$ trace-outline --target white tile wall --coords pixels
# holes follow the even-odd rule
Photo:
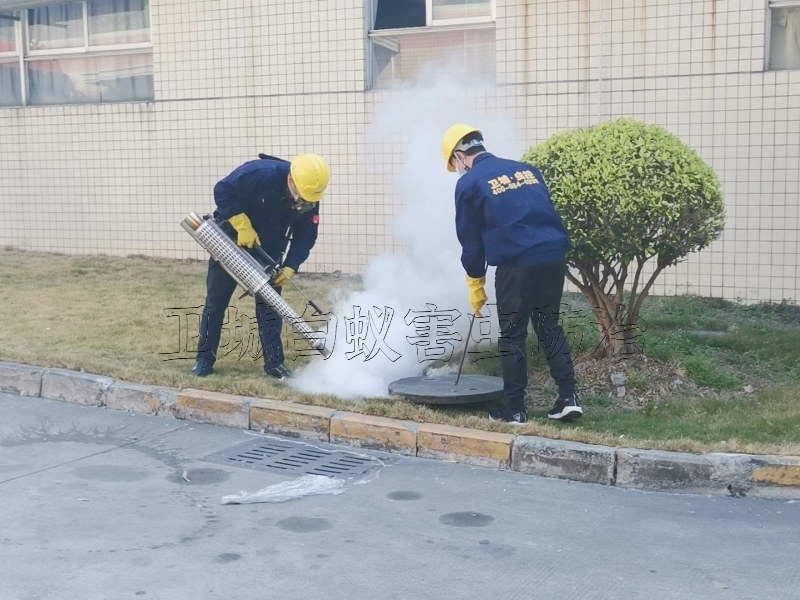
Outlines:
[[[393,93],[367,90],[366,3],[362,0],[183,0],[151,0],[156,102],[149,103],[0,109],[0,244],[29,249],[72,253],[147,254],[180,258],[202,258],[202,252],[178,225],[187,212],[212,210],[212,185],[236,166],[261,151],[289,158],[297,152],[319,152],[328,158],[333,173],[319,240],[306,270],[361,273],[372,256],[405,250],[391,235],[393,221],[405,203],[392,178],[406,158],[400,141],[372,139],[371,128]],[[720,174],[727,206],[727,225],[721,240],[663,274],[655,293],[690,293],[748,300],[797,300],[800,214],[800,71],[764,72],[766,7],[762,0],[604,0],[588,3],[583,0],[497,0],[497,88],[472,100],[478,113],[514,118],[528,144],[536,143],[559,131],[625,115],[663,125],[699,152]]]

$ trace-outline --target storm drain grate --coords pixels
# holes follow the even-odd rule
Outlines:
[[[310,474],[327,476],[348,475],[360,475],[378,465],[375,459],[339,451],[330,451],[298,443],[258,439],[206,456],[203,460],[220,464],[224,464],[257,470],[266,470],[291,474]]]

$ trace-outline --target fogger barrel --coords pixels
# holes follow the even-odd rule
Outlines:
[[[233,278],[240,285],[251,294],[260,298],[270,306],[299,334],[326,359],[332,354],[325,344],[324,336],[309,327],[270,285],[272,272],[265,272],[265,267],[239,246],[211,219],[204,219],[191,212],[181,223],[182,227],[204,248],[208,251]]]

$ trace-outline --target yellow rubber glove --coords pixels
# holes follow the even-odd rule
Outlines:
[[[289,267],[285,266],[280,269],[278,273],[275,277],[272,284],[276,287],[280,287],[284,286],[295,273],[296,271]]]
[[[238,245],[248,248],[252,248],[256,244],[260,244],[260,240],[256,232],[253,228],[249,218],[245,213],[241,213],[232,217],[228,220],[237,232],[237,241]]]
[[[476,317],[482,317],[480,310],[485,304],[487,300],[487,296],[484,289],[485,281],[485,277],[477,278],[473,278],[466,274],[466,279],[469,289],[469,300],[474,313]]]

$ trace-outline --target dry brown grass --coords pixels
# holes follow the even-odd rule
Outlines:
[[[255,397],[279,399],[401,419],[610,445],[694,452],[717,451],[787,454],[800,454],[800,435],[791,436],[793,426],[800,433],[797,394],[800,387],[788,387],[769,396],[756,409],[773,411],[764,417],[767,428],[779,419],[789,433],[772,441],[757,434],[759,427],[749,427],[747,411],[714,439],[703,434],[702,421],[698,429],[681,422],[682,410],[659,413],[665,427],[676,425],[651,437],[647,428],[625,422],[630,413],[611,414],[602,407],[590,408],[586,418],[571,426],[548,423],[534,401],[534,419],[521,428],[487,421],[484,407],[433,407],[418,405],[399,399],[376,399],[354,402],[324,395],[304,394],[264,377],[260,359],[232,354],[219,360],[220,369],[213,378],[198,379],[189,374],[194,358],[199,311],[192,317],[185,317],[204,302],[206,263],[141,257],[73,256],[2,249],[0,253],[0,299],[7,315],[0,330],[0,359],[10,361],[96,373],[127,381],[181,388],[192,387]],[[334,291],[358,284],[350,277],[300,275],[296,279],[306,295],[325,307]],[[243,314],[253,315],[253,298],[235,298],[234,305]],[[303,307],[305,301],[289,286],[284,296],[294,307]],[[309,360],[287,347],[287,362],[297,366]],[[185,314],[180,329],[173,313]],[[594,413],[605,413],[595,420]]]

